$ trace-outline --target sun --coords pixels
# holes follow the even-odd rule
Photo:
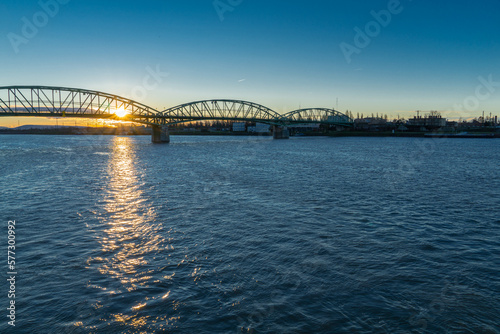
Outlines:
[[[114,114],[120,118],[122,118],[126,116],[127,114],[128,116],[128,111],[126,110],[122,107],[120,107],[120,108],[114,111]]]

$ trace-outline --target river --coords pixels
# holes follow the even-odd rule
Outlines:
[[[0,300],[3,312],[0,332],[31,333],[389,333],[500,333],[500,142],[494,139],[348,138],[305,137],[280,140],[264,137],[172,136],[170,145],[151,145],[149,137],[1,135],[0,140],[0,210],[4,235],[2,248],[7,258],[7,221],[16,220],[16,327],[8,325],[7,262],[0,269],[5,292]]]

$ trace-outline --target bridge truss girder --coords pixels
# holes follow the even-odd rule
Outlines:
[[[309,108],[305,109],[301,109],[290,112],[282,116],[283,123],[290,125],[288,126],[293,126],[293,124],[324,124],[331,125],[352,126],[353,122],[351,118],[344,114],[340,112],[333,109],[323,108]]]
[[[150,125],[164,125],[207,120],[221,120],[239,122],[257,122],[280,126],[293,126],[293,124],[303,124],[318,123],[334,125],[352,126],[353,122],[349,117],[333,109],[319,108],[301,109],[282,115],[262,105],[242,100],[207,100],[187,103],[167,109],[162,112],[141,103],[116,95],[90,90],[62,87],[36,86],[7,86],[0,88],[0,116],[72,117],[114,119],[135,122]],[[125,117],[118,117],[114,112],[121,109],[128,113]]]
[[[5,87],[0,87],[0,113],[4,116],[29,116],[52,117],[71,117],[117,119],[128,120],[145,124],[157,124],[158,111],[150,107],[138,102],[115,95],[97,91],[62,87],[36,86],[9,86]],[[115,111],[124,109],[128,115],[122,119],[115,115]]]
[[[257,122],[271,124],[281,124],[280,120],[281,115],[266,107],[255,103],[239,100],[203,100],[184,104],[167,109],[161,113],[161,117],[165,120],[165,124],[172,124],[208,120],[239,121]]]

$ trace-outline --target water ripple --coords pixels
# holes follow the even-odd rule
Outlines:
[[[500,179],[497,166],[500,154],[496,141],[366,138],[295,138],[288,141],[274,141],[268,138],[220,137],[173,137],[170,145],[151,145],[148,137],[68,136],[0,136],[0,160],[9,162],[0,170],[1,212],[18,223],[19,294],[15,303],[19,308],[19,332],[24,333],[133,333],[138,332],[219,333],[234,332],[285,333],[422,333],[426,332],[499,333],[500,303],[500,222],[497,209],[500,204]]]

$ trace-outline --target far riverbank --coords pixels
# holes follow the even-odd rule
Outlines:
[[[301,132],[291,133],[291,137],[355,137],[408,137],[431,138],[500,138],[500,132],[484,132],[474,131],[457,133],[443,132],[417,132],[401,131],[397,132],[387,131],[333,131],[327,132],[313,131],[311,132]],[[119,128],[90,128],[70,127],[62,127],[60,128],[50,128],[46,129],[42,128],[26,129],[0,129],[0,134],[20,134],[43,135],[117,135],[124,136],[151,135],[150,129],[146,128],[133,128],[125,131]],[[170,130],[170,135],[179,136],[272,136],[272,133],[254,133],[242,132],[220,131],[180,131]]]

